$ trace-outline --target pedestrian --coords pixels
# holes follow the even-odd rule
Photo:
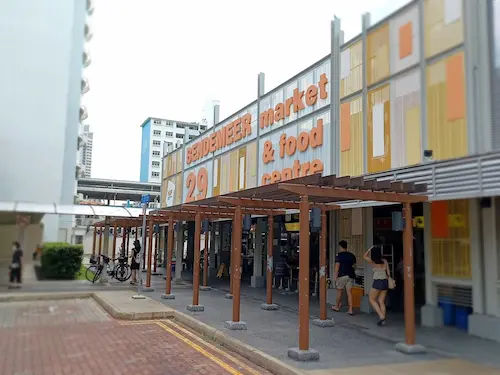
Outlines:
[[[352,316],[353,314],[352,291],[351,291],[353,283],[354,283],[355,275],[354,265],[356,264],[356,258],[348,249],[347,241],[343,240],[338,243],[339,247],[339,251],[335,259],[334,277],[335,287],[337,291],[336,301],[336,305],[332,307],[332,310],[339,312],[342,304],[342,297],[344,289],[346,290],[348,303],[348,309],[347,313]]]
[[[372,246],[364,253],[364,259],[372,266],[373,272],[373,282],[372,287],[369,293],[369,301],[371,305],[376,312],[379,318],[377,325],[382,326],[386,325],[386,308],[385,301],[389,287],[389,281],[390,273],[388,263],[382,256],[381,248],[378,246]]]
[[[9,288],[20,288],[21,286],[22,262],[23,252],[20,246],[19,242],[15,241],[12,244],[12,260],[9,268],[10,270],[10,283]]]
[[[140,258],[141,246],[139,240],[135,240],[131,255],[131,279],[130,284],[134,285],[135,284],[137,283],[137,273],[140,267]]]
[[[280,254],[277,260],[274,268],[275,272],[275,286],[278,286],[278,289],[283,289],[284,284],[287,273],[288,266],[286,260],[286,255],[284,254]]]

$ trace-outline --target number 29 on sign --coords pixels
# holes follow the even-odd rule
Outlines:
[[[197,173],[193,172],[189,173],[186,180],[186,186],[188,189],[186,200],[187,203],[192,202],[196,200],[204,199],[207,195],[208,185],[208,173],[206,168],[200,168]],[[195,196],[195,188],[198,192]]]

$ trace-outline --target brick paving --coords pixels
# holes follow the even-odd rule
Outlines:
[[[170,322],[125,322],[112,319],[91,299],[73,299],[75,300],[7,302],[0,303],[0,375],[62,375],[93,374],[120,375],[129,373],[177,375],[188,374],[252,374],[269,374],[236,354],[224,351],[220,348],[201,340],[185,329]]]

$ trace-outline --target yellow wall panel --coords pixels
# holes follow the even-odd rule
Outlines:
[[[349,51],[349,66],[350,64],[348,76],[340,80],[340,98],[344,97],[362,89],[362,81],[363,67],[362,60],[363,62],[362,47],[362,41],[359,41],[348,47]]]
[[[246,147],[241,147],[238,151],[238,176],[237,178],[238,182],[238,186],[237,190],[242,190],[246,189],[246,166],[247,162],[246,153]]]
[[[388,84],[368,92],[367,134],[368,172],[376,172],[388,170],[391,168],[390,118],[390,86]],[[374,123],[373,114],[374,106],[381,103],[383,107],[384,154],[380,156],[374,156]]]
[[[424,16],[425,56],[429,57],[446,50],[463,42],[463,22],[461,0],[451,1],[447,2],[444,0],[425,0],[424,5]],[[447,4],[452,6],[447,8]]]
[[[229,174],[230,166],[230,153],[227,153],[221,157],[220,160],[220,195],[228,193],[230,190],[230,172]]]
[[[389,23],[382,26],[371,32],[367,36],[367,65],[366,69],[367,73],[367,84],[370,85],[379,81],[389,76],[390,72],[389,41]]]
[[[252,188],[257,186],[257,142],[253,142],[248,144],[246,148],[246,188]]]
[[[229,181],[229,192],[233,192],[238,190],[238,176],[239,176],[238,172],[239,168],[238,169],[239,159],[239,154],[238,150],[235,150],[230,152],[230,160]]]
[[[214,159],[213,163],[213,191],[212,196],[216,196],[221,194],[221,157]]]
[[[470,242],[469,200],[453,200],[447,201],[448,207],[448,232],[449,234],[447,238],[432,238],[432,276],[471,279]]]
[[[464,117],[452,120],[448,120],[447,111],[446,63],[448,59],[452,59],[459,55],[463,56],[463,51],[456,55],[445,58],[427,67],[427,106],[428,148],[433,151],[433,159],[440,160],[454,158],[467,155],[467,131],[466,114],[464,109]]]
[[[350,116],[349,126],[350,130],[350,146],[348,150],[340,152],[340,174],[343,176],[347,175],[352,176],[358,176],[363,174],[363,120],[362,101],[362,97],[358,97],[349,102]]]

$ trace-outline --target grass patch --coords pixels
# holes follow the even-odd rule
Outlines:
[[[85,276],[87,268],[87,267],[82,264],[79,271],[75,274],[75,280],[86,280],[86,276]]]

